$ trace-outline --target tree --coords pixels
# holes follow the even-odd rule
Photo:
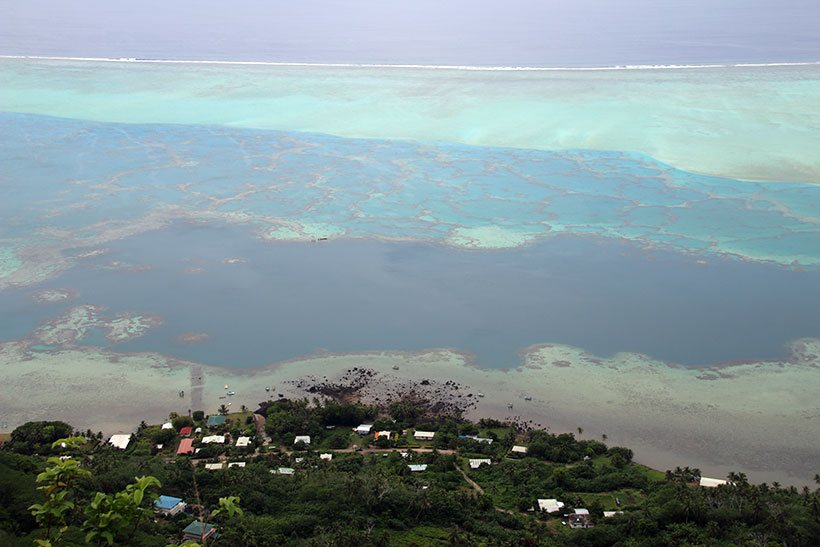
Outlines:
[[[99,545],[104,541],[109,545],[113,545],[117,538],[133,535],[141,519],[149,519],[151,515],[151,510],[143,505],[151,506],[158,497],[156,490],[160,486],[160,482],[153,476],[136,477],[135,483],[129,485],[122,491],[112,495],[97,492],[94,498],[85,511],[87,518],[82,528],[87,532],[85,541]]]
[[[72,458],[50,457],[47,462],[52,465],[37,476],[38,490],[42,491],[46,498],[44,502],[31,505],[29,510],[40,527],[45,529],[46,535],[46,540],[37,540],[37,544],[43,547],[54,545],[60,541],[62,534],[67,530],[66,514],[75,507],[73,488],[79,479],[90,475],[89,471],[81,468],[78,461]],[[64,439],[57,439],[52,445],[52,449],[61,448],[70,449],[84,443],[85,439],[81,437],[71,437]]]
[[[11,434],[7,447],[19,453],[27,454],[42,453],[46,453],[50,451],[56,440],[72,437],[73,428],[67,423],[60,421],[36,421],[34,422],[28,422],[14,429]]]
[[[577,427],[577,431],[579,436],[581,436],[583,433],[584,429],[581,427]]]
[[[219,414],[224,416],[228,414],[229,413],[229,409],[228,408],[225,404],[221,404],[218,409]]]

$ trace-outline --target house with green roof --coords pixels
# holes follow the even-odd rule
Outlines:
[[[211,537],[216,537],[216,528],[214,525],[207,523],[202,523],[198,520],[193,520],[183,531],[183,541],[193,541],[200,542],[203,538],[207,539]]]
[[[224,425],[226,422],[226,416],[220,415],[210,415],[207,420],[207,427],[216,427]]]

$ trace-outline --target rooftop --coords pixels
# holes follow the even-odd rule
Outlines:
[[[131,438],[131,434],[116,434],[112,435],[108,442],[117,448],[122,450],[126,449],[129,443]]]
[[[174,507],[178,504],[182,502],[182,499],[174,497],[161,495],[155,502],[154,505],[157,509],[170,509]]]
[[[207,427],[211,427],[223,425],[226,423],[226,417],[222,415],[213,415],[208,417],[207,422]]]

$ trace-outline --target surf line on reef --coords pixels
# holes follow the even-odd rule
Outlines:
[[[505,71],[509,72],[522,71],[538,72],[561,71],[609,71],[632,70],[675,70],[780,67],[820,66],[820,61],[762,63],[706,64],[637,64],[585,67],[557,66],[553,67],[533,66],[499,66],[453,65],[364,63],[320,63],[278,61],[163,59],[125,57],[118,58],[96,57],[47,56],[26,55],[0,55],[0,59],[37,60],[126,63],[229,65],[334,68],[370,68],[403,69],[455,70],[468,71]]]

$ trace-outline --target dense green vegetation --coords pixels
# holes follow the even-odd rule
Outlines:
[[[207,539],[207,545],[357,545],[576,545],[580,546],[731,545],[816,545],[820,534],[820,491],[750,484],[742,474],[732,474],[731,483],[715,488],[698,487],[699,470],[686,468],[658,474],[632,462],[632,451],[570,434],[557,435],[490,420],[471,423],[455,415],[438,415],[420,403],[398,402],[383,408],[355,404],[281,400],[263,406],[265,436],[257,434],[250,412],[229,415],[226,424],[208,429],[205,416],[171,416],[172,430],[142,423],[125,451],[100,443],[98,434],[74,432],[62,422],[35,422],[17,428],[0,452],[0,545],[42,545],[124,544],[154,546],[180,545],[183,528],[199,517],[217,526],[219,536]],[[188,456],[175,456],[180,428],[203,427],[202,434],[225,434],[230,444],[201,445],[194,466]],[[183,498],[190,510],[169,518],[152,514],[153,502],[159,494]],[[581,507],[588,509],[596,526],[589,529],[569,529],[566,515]],[[561,513],[549,515],[533,510],[539,498],[557,498],[566,504]],[[357,435],[351,429],[362,422],[374,423],[373,431],[394,431],[389,440]],[[246,466],[207,470],[203,463],[243,461]],[[436,432],[433,441],[417,441],[412,434],[413,429]],[[473,469],[467,464],[470,458],[490,459],[492,463]],[[238,436],[252,436],[250,447],[235,447]],[[527,455],[509,452],[513,444],[528,446]],[[311,444],[293,442],[297,435],[311,435]],[[605,519],[603,511],[622,510],[621,514]],[[426,464],[424,471],[411,471],[409,464]],[[293,475],[278,471],[282,468],[294,468]]]

